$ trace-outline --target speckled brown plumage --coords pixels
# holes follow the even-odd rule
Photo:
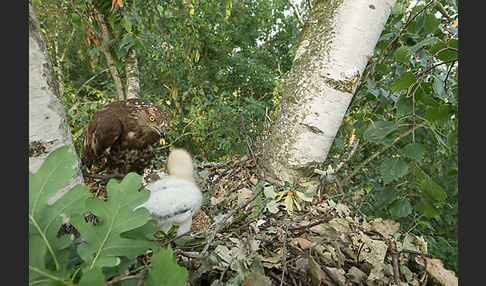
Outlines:
[[[140,99],[129,99],[111,103],[96,112],[86,126],[86,130],[82,153],[82,163],[87,166],[99,170],[107,170],[111,173],[116,172],[123,174],[130,172],[143,172],[143,169],[149,166],[154,156],[153,144],[157,142],[161,137],[165,136],[165,130],[169,123],[169,115],[158,106],[148,101]]]

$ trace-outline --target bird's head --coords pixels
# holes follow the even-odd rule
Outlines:
[[[166,133],[166,129],[169,123],[170,119],[169,115],[163,109],[156,105],[150,102],[138,99],[137,104],[137,111],[138,115],[137,115],[139,122],[146,127],[151,129],[157,133],[160,137],[165,137]]]

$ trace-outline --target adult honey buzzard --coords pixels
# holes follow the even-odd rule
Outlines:
[[[96,170],[106,170],[111,173],[116,173],[124,175],[130,172],[142,173],[145,167],[149,167],[154,156],[154,150],[152,145],[165,135],[166,129],[170,120],[169,115],[158,106],[148,101],[136,98],[112,102],[96,112],[88,123],[86,129],[85,137],[82,150],[82,163],[93,171]]]

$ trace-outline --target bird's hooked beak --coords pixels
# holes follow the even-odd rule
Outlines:
[[[153,129],[158,133],[160,137],[165,137],[166,133],[166,127],[167,126],[163,125],[159,127],[157,126],[152,126]]]

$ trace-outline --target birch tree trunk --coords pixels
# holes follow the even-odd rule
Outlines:
[[[314,168],[325,160],[368,60],[372,55],[376,44],[396,0],[378,0],[374,1],[362,0],[316,0],[308,20],[303,29],[292,67],[287,80],[279,111],[268,138],[263,141],[260,147],[263,151],[263,166],[267,175],[280,181],[294,182],[298,178],[312,175]]]
[[[138,64],[136,50],[132,47],[129,51],[127,55],[125,66],[126,70],[126,82],[127,80],[126,90],[125,94],[127,99],[132,98],[140,98],[140,94],[139,73]]]
[[[139,70],[138,67],[137,55],[135,47],[131,47],[128,52],[125,65],[126,75],[126,89],[125,94],[127,99],[132,98],[140,98]],[[136,1],[134,0],[131,6],[131,10],[133,14],[136,9]]]
[[[32,3],[29,0],[29,146],[41,146],[46,147],[44,151],[31,157],[29,153],[29,172],[36,172],[49,153],[60,146],[68,145],[74,150],[71,134],[66,119],[64,107],[59,98],[59,93],[58,86],[40,29],[40,27],[34,11]],[[67,191],[75,185],[83,182],[82,174],[79,168],[80,164],[79,159],[76,168],[78,173],[55,195],[48,202],[53,203]]]

